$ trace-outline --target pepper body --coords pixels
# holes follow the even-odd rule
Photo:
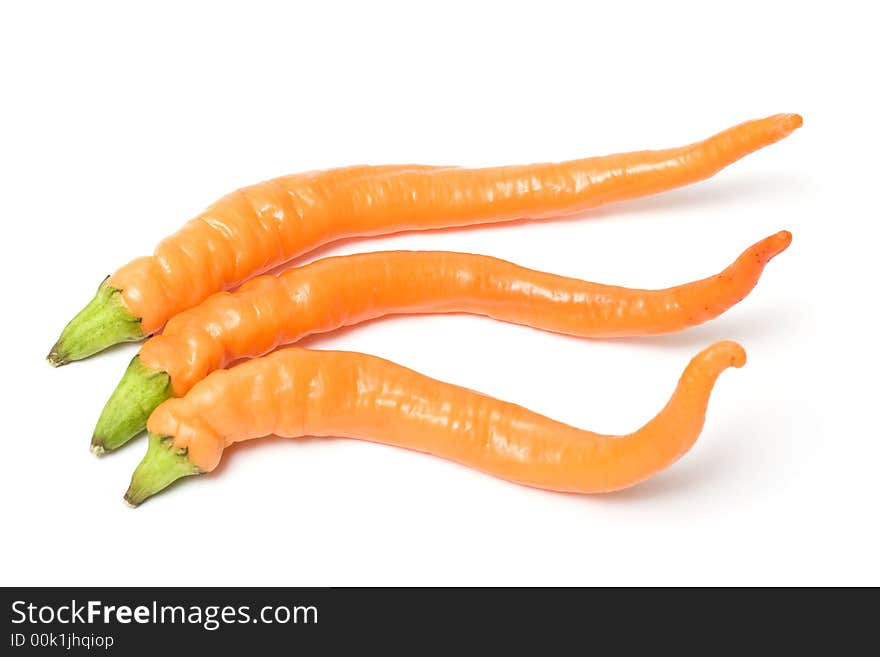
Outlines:
[[[139,319],[143,336],[159,331],[168,319],[218,291],[232,288],[245,280],[330,241],[348,237],[567,215],[607,203],[645,196],[705,179],[747,154],[782,139],[802,124],[799,115],[783,114],[747,122],[692,145],[664,150],[644,151],[558,163],[475,169],[407,165],[387,167],[354,167],[286,176],[241,189],[219,200],[171,236],[161,242],[152,256],[136,259],[113,274],[108,283],[121,291],[123,303],[132,317]]]
[[[152,370],[169,374],[174,393],[180,397],[209,373],[240,359],[261,356],[281,345],[293,343],[310,334],[326,332],[384,316],[406,313],[470,313],[580,337],[622,337],[672,332],[710,320],[737,303],[755,286],[766,263],[790,244],[791,234],[784,230],[753,245],[722,273],[691,283],[660,290],[644,290],[597,284],[528,269],[488,256],[448,252],[380,252],[328,258],[273,276],[263,276],[249,281],[234,293],[219,293],[170,320],[163,333],[148,340],[139,350],[140,363]]]
[[[730,366],[739,367],[745,363],[745,351],[735,342],[719,342],[701,352],[688,364],[667,406],[653,419],[633,433],[620,436],[601,435],[560,423],[517,405],[433,379],[383,359],[363,354],[290,348],[210,375],[183,397],[169,400],[158,407],[148,421],[149,432],[170,442],[162,451],[183,458],[189,469],[181,475],[211,471],[218,465],[225,447],[238,442],[272,434],[288,437],[309,436],[338,436],[372,441],[434,454],[514,482],[550,490],[583,493],[609,492],[636,484],[675,462],[692,446],[703,427],[710,392],[720,372]],[[151,466],[146,458],[134,475],[129,498],[135,505],[156,491],[143,486]]]

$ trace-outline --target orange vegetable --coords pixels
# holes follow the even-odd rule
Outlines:
[[[220,200],[159,244],[154,255],[137,259],[118,270],[100,289],[94,300],[67,326],[48,358],[54,366],[82,358],[121,341],[135,340],[158,331],[174,315],[201,302],[215,292],[233,287],[251,277],[323,244],[340,238],[525,219],[537,219],[575,213],[606,203],[646,196],[705,179],[747,154],[782,139],[802,124],[800,115],[782,114],[747,122],[691,145],[667,150],[644,151],[558,163],[480,169],[407,167],[389,170],[358,167],[282,177],[238,190]]]
[[[145,428],[151,410],[171,395],[181,396],[206,375],[239,359],[262,355],[282,344],[293,343],[310,334],[324,332],[391,314],[467,312],[576,336],[593,337],[619,337],[672,332],[707,321],[741,300],[755,286],[766,263],[790,244],[791,234],[785,230],[754,244],[721,273],[702,280],[662,290],[642,290],[608,286],[534,271],[488,256],[443,252],[380,252],[328,258],[272,276],[254,278],[234,293],[217,293],[199,305],[172,318],[162,334],[146,341],[103,410],[92,439],[93,450],[100,453],[119,447]]]
[[[180,477],[211,471],[218,466],[224,449],[233,443],[273,434],[288,437],[311,436],[338,436],[373,441],[435,454],[514,482],[545,489],[578,493],[608,492],[632,486],[674,463],[692,446],[703,427],[710,392],[720,372],[730,366],[742,367],[746,352],[735,342],[719,342],[698,354],[687,366],[669,402],[659,414],[636,432],[621,436],[605,436],[574,428],[512,404],[430,378],[386,360],[364,354],[291,348],[212,374],[194,386],[185,397],[165,401],[149,418],[150,444],[147,455],[135,471],[125,500],[136,506]]]

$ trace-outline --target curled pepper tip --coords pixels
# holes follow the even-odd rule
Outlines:
[[[703,353],[711,359],[725,366],[731,366],[735,368],[741,368],[746,364],[747,358],[746,351],[740,344],[734,341],[726,340],[715,343],[703,352]]]

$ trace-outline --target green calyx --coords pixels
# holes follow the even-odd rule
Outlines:
[[[99,455],[119,448],[147,428],[147,420],[158,405],[174,396],[174,392],[171,388],[171,377],[165,372],[153,369],[143,364],[139,356],[135,356],[129,364],[119,383],[105,405],[92,436],[92,451]]]
[[[187,450],[175,448],[171,437],[150,433],[148,450],[144,458],[133,473],[130,485],[124,497],[126,503],[134,507],[139,506],[145,500],[161,491],[180,478],[198,474],[203,472],[191,462],[187,455]]]
[[[91,445],[92,451],[99,455],[117,449],[144,430],[150,415],[162,402],[174,396],[170,377],[166,372],[149,368],[142,363],[139,356],[135,356],[130,363],[124,375],[104,407],[93,434]]]
[[[55,368],[70,362],[83,359],[118,343],[136,341],[145,337],[141,328],[141,320],[133,315],[123,304],[120,290],[109,285],[109,276],[100,285],[94,297],[67,325],[47,357],[48,362]]]

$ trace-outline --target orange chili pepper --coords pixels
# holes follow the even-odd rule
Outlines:
[[[781,114],[741,124],[695,144],[666,150],[644,151],[558,163],[477,169],[404,166],[396,168],[357,167],[286,176],[238,190],[220,200],[159,244],[154,255],[137,259],[121,268],[102,284],[92,302],[69,323],[47,359],[53,366],[80,359],[118,342],[138,340],[159,330],[172,316],[203,301],[213,293],[236,286],[247,279],[328,242],[342,238],[524,219],[538,219],[575,213],[610,202],[646,196],[705,179],[749,153],[780,140],[802,125],[800,115]]]
[[[149,339],[141,348],[103,410],[92,439],[92,449],[99,454],[117,448],[142,431],[151,412],[166,398],[185,395],[193,385],[210,373],[240,359],[258,356],[307,336],[393,314],[465,312],[581,337],[619,337],[672,332],[710,320],[744,298],[755,286],[766,263],[790,244],[792,234],[783,230],[751,246],[721,273],[696,282],[661,290],[642,290],[602,285],[530,270],[493,257],[449,252],[381,252],[327,258],[276,276],[264,276],[251,280],[234,293],[219,293],[170,320],[162,334]]]
[[[164,401],[149,418],[150,443],[147,454],[135,471],[124,499],[135,506],[183,476],[212,471],[219,464],[224,449],[233,443],[273,434],[284,436],[338,436],[378,442],[434,454],[511,481],[543,489],[579,493],[603,493],[629,487],[648,478],[678,460],[694,444],[703,426],[710,392],[719,374],[729,366],[742,367],[746,358],[743,348],[734,342],[719,342],[698,354],[687,366],[667,406],[641,429],[625,436],[606,436],[574,428],[520,407],[464,388],[437,381],[386,360],[363,354],[289,348],[226,370],[215,371],[193,387],[185,397]]]

